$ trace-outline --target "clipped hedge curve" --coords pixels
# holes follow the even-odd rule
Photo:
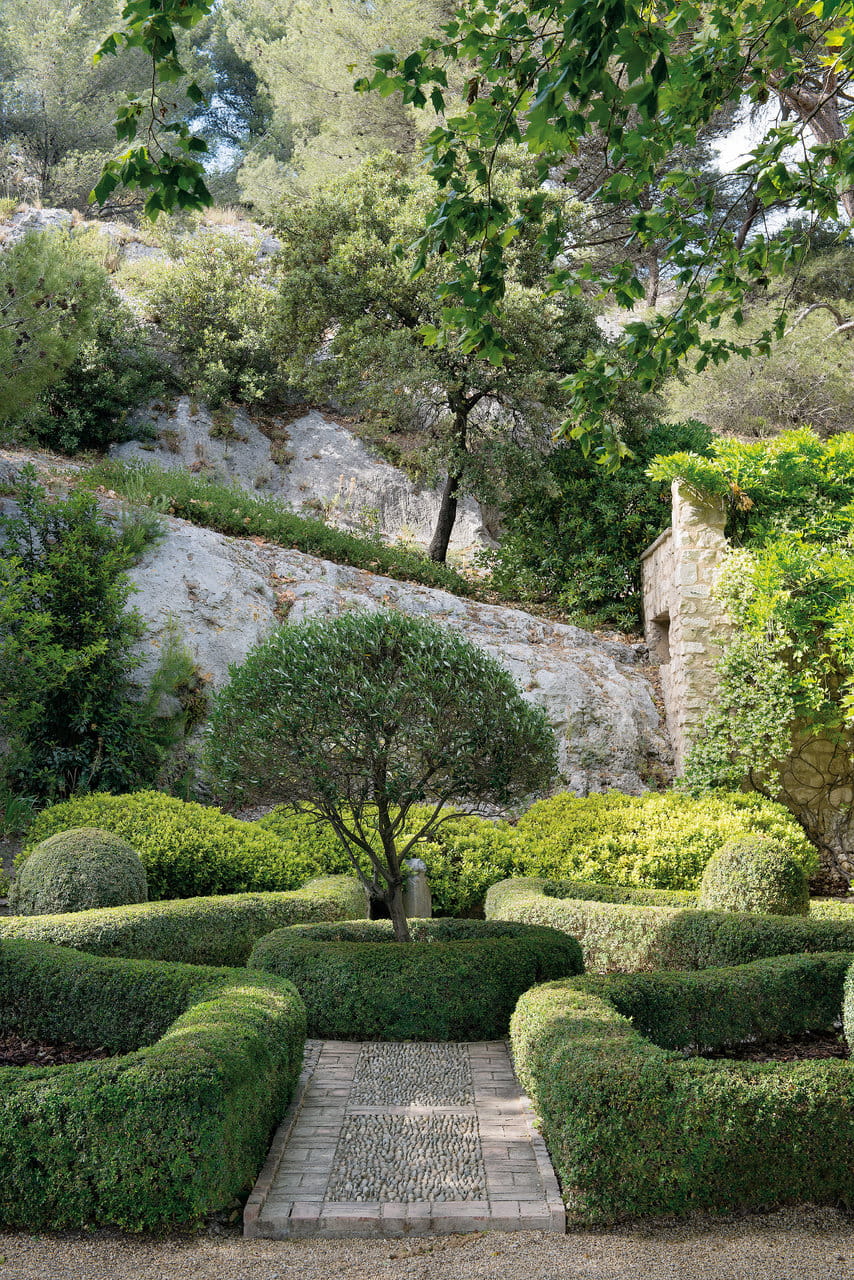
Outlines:
[[[549,979],[583,972],[579,944],[556,930],[519,924],[441,918],[410,920],[412,943],[396,942],[389,921],[352,922],[341,925],[306,925],[277,930],[255,944],[248,966],[289,978],[306,1003],[309,1036],[345,1040],[486,1040],[504,1037],[517,999],[530,986]]]
[[[55,943],[94,954],[207,965],[244,966],[256,941],[276,928],[294,924],[364,918],[366,914],[366,894],[354,876],[319,877],[294,892],[228,895],[124,906],[57,915],[0,918],[0,937]]]
[[[503,880],[489,889],[486,899],[486,919],[524,922],[558,928],[580,941],[586,971],[603,972],[666,969],[701,969],[722,965],[736,965],[775,955],[854,950],[854,906],[816,904],[808,917],[753,915],[697,909],[696,895],[688,892],[620,889],[533,878]]]
[[[521,997],[510,1025],[516,1070],[542,1121],[543,1134],[564,1188],[571,1222],[602,1223],[636,1216],[767,1209],[794,1203],[854,1204],[854,1169],[849,1156],[854,1137],[854,1063],[838,1060],[757,1063],[688,1057],[674,1049],[697,1040],[713,1048],[751,1036],[826,1028],[839,1014],[850,954],[781,957],[708,972],[583,977],[537,987]]]
[[[243,971],[89,956],[48,944],[6,940],[0,948],[0,1027],[29,1037],[108,1047],[116,1057],[51,1068],[2,1068],[0,1095],[0,1224],[34,1230],[110,1225],[132,1230],[199,1221],[199,1216],[225,1207],[252,1182],[266,1155],[270,1134],[290,1098],[301,1067],[305,1030],[305,1008],[290,983]]]

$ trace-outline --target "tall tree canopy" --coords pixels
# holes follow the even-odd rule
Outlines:
[[[433,263],[413,279],[414,256],[407,249],[422,226],[435,191],[427,176],[407,161],[386,152],[284,212],[277,231],[283,244],[278,258],[279,350],[289,379],[311,393],[342,398],[387,432],[420,439],[419,453],[446,474],[442,501],[430,547],[431,558],[444,561],[455,518],[458,498],[465,491],[490,496],[485,486],[501,472],[500,441],[547,439],[566,407],[560,381],[580,366],[588,347],[603,341],[590,312],[581,299],[544,296],[543,287],[551,266],[534,237],[517,236],[508,262],[501,338],[510,358],[503,362],[487,349],[466,352],[438,341],[439,295],[449,279],[443,263]],[[505,167],[495,179],[508,205],[523,203],[531,190],[525,168]],[[575,206],[563,194],[552,193],[554,212],[568,228]],[[622,408],[629,414],[635,407],[636,397]],[[326,359],[316,359],[322,346]]]
[[[854,2],[827,0],[793,6],[784,0],[656,0],[643,6],[622,0],[527,0],[468,0],[442,32],[405,57],[387,51],[376,56],[377,72],[358,87],[400,92],[404,101],[443,114],[447,85],[463,66],[468,79],[467,105],[445,117],[429,136],[430,169],[442,190],[421,245],[422,260],[435,253],[452,259],[454,284],[446,290],[445,329],[468,347],[493,346],[498,342],[508,246],[532,219],[541,222],[545,241],[557,252],[561,231],[547,216],[545,194],[533,195],[521,214],[508,208],[493,183],[495,157],[502,146],[515,142],[536,156],[541,180],[560,172],[569,184],[579,177],[577,157],[594,138],[606,159],[597,198],[605,205],[636,201],[626,236],[632,251],[608,261],[587,259],[579,244],[554,279],[559,287],[595,286],[629,308],[646,293],[638,250],[666,242],[666,270],[678,297],[675,306],[626,325],[620,344],[628,358],[624,375],[611,353],[591,353],[587,366],[571,380],[573,434],[586,442],[605,427],[605,449],[622,451],[613,411],[624,395],[624,379],[652,388],[693,347],[699,367],[767,345],[786,328],[785,307],[751,343],[702,331],[728,314],[738,325],[745,298],[800,254],[804,238],[797,233],[769,238],[767,218],[779,206],[800,209],[810,220],[854,213],[854,145],[848,128],[849,84],[854,73]],[[758,106],[774,101],[780,109],[729,184],[730,200],[720,206],[704,169],[692,162],[691,147],[717,114],[745,98]],[[480,241],[480,257],[460,256],[457,245]],[[673,169],[672,158],[682,148],[686,163]]]
[[[353,167],[372,154],[388,149],[407,156],[414,154],[434,122],[395,95],[383,98],[353,94],[354,77],[371,69],[374,51],[387,46],[410,48],[437,31],[454,9],[450,0],[327,0],[318,19],[318,8],[304,0],[285,0],[272,10],[267,0],[227,0],[223,13],[230,39],[254,70],[271,106],[269,129],[250,146],[237,178],[243,198],[263,212],[280,207],[284,192],[305,191]]]

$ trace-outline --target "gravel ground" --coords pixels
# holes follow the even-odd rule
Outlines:
[[[105,1233],[34,1236],[0,1234],[0,1280],[848,1280],[854,1276],[854,1217],[830,1210],[816,1209],[668,1226],[630,1227],[557,1236],[536,1232],[445,1237],[403,1241],[245,1241],[239,1236],[172,1236],[160,1239]]]

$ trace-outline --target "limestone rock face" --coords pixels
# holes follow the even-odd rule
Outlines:
[[[642,791],[651,772],[660,772],[669,758],[662,728],[637,652],[631,647],[599,639],[581,629],[540,619],[521,611],[473,602],[445,592],[400,582],[252,540],[232,539],[176,519],[167,519],[167,537],[149,551],[131,575],[137,589],[132,602],[147,622],[143,673],[153,668],[170,627],[184,639],[213,688],[227,680],[229,663],[240,662],[252,646],[280,621],[293,623],[319,616],[334,616],[346,610],[392,608],[453,627],[499,660],[513,675],[525,697],[544,707],[559,739],[562,783],[579,794],[611,788],[632,792]]]
[[[11,215],[3,228],[3,243],[10,245],[23,238],[28,232],[48,230],[69,230],[72,224],[72,214],[67,210],[56,208],[39,209],[33,208],[25,208]]]
[[[439,506],[439,491],[416,486],[405,473],[376,456],[347,427],[314,409],[285,425],[275,419],[264,420],[265,431],[242,409],[235,410],[227,426],[216,425],[208,410],[194,407],[185,396],[172,412],[154,415],[154,439],[114,445],[110,455],[121,460],[154,462],[167,469],[186,469],[236,483],[249,491],[269,495],[291,509],[308,515],[323,515],[332,525],[353,531],[375,531],[390,540],[403,539],[424,547],[429,543]],[[467,497],[460,501],[450,550],[465,553],[491,542],[481,508]]]

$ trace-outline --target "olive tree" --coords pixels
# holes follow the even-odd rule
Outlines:
[[[370,897],[386,904],[398,941],[410,940],[403,904],[403,862],[418,841],[436,827],[448,802],[469,807],[513,804],[549,784],[556,770],[556,742],[542,710],[526,703],[506,669],[449,628],[388,610],[283,626],[252,650],[214,700],[205,752],[207,766],[222,796],[241,804],[274,799],[330,822]]]

